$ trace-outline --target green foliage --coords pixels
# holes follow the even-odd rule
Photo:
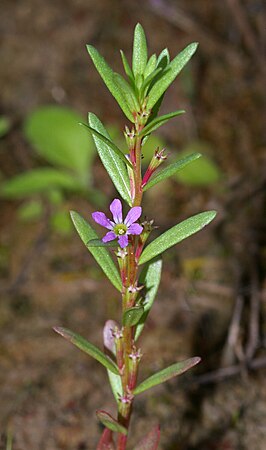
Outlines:
[[[120,401],[119,398],[122,394],[123,389],[122,388],[121,378],[120,375],[115,374],[112,372],[108,370],[107,371],[109,380],[114,397],[117,403],[121,402]]]
[[[91,165],[95,156],[95,150],[92,141],[85,132],[79,127],[79,123],[83,120],[81,116],[72,110],[59,106],[48,106],[41,107],[29,115],[26,120],[24,126],[24,131],[27,138],[38,154],[51,164],[68,169],[87,185],[89,181],[88,179],[91,175]]]
[[[97,410],[96,413],[97,417],[104,426],[111,430],[115,432],[121,433],[125,435],[127,435],[127,429],[122,425],[108,413],[105,411],[101,410]]]
[[[149,244],[144,250],[139,260],[139,264],[142,264],[146,262],[159,255],[172,246],[180,242],[200,230],[209,223],[213,220],[216,215],[216,211],[209,211],[200,213],[183,221],[165,232],[156,239]]]
[[[179,110],[156,118],[154,119],[146,125],[140,134],[140,136],[145,136],[156,130],[158,128],[169,121],[170,119],[182,114],[186,113],[185,112],[184,110]]]
[[[201,153],[202,157],[198,160],[192,163],[183,170],[175,175],[176,180],[185,185],[192,186],[207,186],[212,185],[218,182],[222,178],[222,173],[218,166],[207,156],[210,151],[209,145],[205,143],[199,141],[195,141],[190,143],[183,151],[178,154],[179,158],[186,158],[191,152],[196,151]]]
[[[130,185],[128,173],[126,169],[126,165],[114,150],[106,141],[104,142],[102,138],[100,139],[98,135],[94,134],[93,137],[99,155],[102,162],[114,184],[114,185],[121,196],[130,206],[131,204]],[[89,126],[95,130],[103,136],[109,141],[111,140],[109,134],[95,114],[89,112],[88,122],[89,120]]]
[[[99,53],[92,45],[87,45],[87,50],[97,70],[111,93],[114,97],[124,113],[129,120],[134,123],[134,118],[130,107],[124,97],[124,93],[118,85],[115,79],[114,73],[105,60]]]
[[[106,368],[116,374],[120,373],[119,372],[117,365],[110,359],[99,349],[85,339],[79,335],[65,328],[59,327],[54,327],[54,331],[55,331],[62,336],[67,340],[84,352],[88,354],[103,365]]]
[[[166,381],[174,377],[182,374],[200,362],[201,359],[199,357],[195,357],[184,361],[176,363],[156,373],[139,384],[135,390],[134,389],[134,394],[137,395],[157,385],[161,384]]]
[[[77,183],[76,182],[71,175],[58,169],[48,168],[37,168],[17,176],[3,183],[0,191],[2,196],[12,199],[20,199],[37,194],[54,190],[56,188],[60,188],[71,191],[76,190]]]
[[[153,304],[156,295],[159,287],[161,277],[162,265],[162,260],[159,258],[157,258],[148,263],[141,272],[139,281],[141,285],[144,285],[146,291],[143,304],[144,306],[144,312],[136,326],[135,339],[137,341],[144,327],[145,322]]]
[[[151,89],[148,93],[148,98],[147,107],[152,108],[160,99],[170,85],[175,79],[184,66],[185,66],[195,52],[197,48],[198,43],[193,43],[188,45],[184,50],[171,61],[160,74],[159,78],[154,84]]]
[[[123,153],[115,144],[111,139],[110,137],[111,136],[107,137],[107,132],[102,125],[102,129],[105,134],[100,133],[98,130],[89,125],[81,123],[81,125],[89,129],[91,133],[94,138],[96,137],[100,141],[101,145],[99,145],[100,149],[102,144],[103,144],[107,145],[108,149],[115,153],[118,157],[123,162],[130,167],[132,167],[132,164],[127,159]],[[101,124],[97,116],[92,113],[89,113],[88,118],[89,121],[95,123],[99,126]]]
[[[108,278],[117,289],[121,291],[122,287],[120,277],[116,267],[109,253],[105,247],[87,247],[104,272]],[[89,241],[93,239],[98,239],[98,235],[90,225],[77,212],[71,210],[71,218],[76,229],[81,239],[86,246]]]
[[[187,156],[184,158],[173,163],[172,163],[159,171],[153,175],[146,185],[145,185],[143,190],[145,191],[151,187],[164,180],[170,177],[186,167],[188,165],[202,156],[201,155],[200,153],[194,153],[194,154]]]
[[[137,325],[139,322],[144,312],[144,307],[140,305],[137,305],[126,310],[123,315],[123,325],[131,327]]]
[[[141,25],[138,23],[135,28],[133,46],[132,67],[135,78],[138,75],[143,75],[146,67],[148,54],[147,56],[147,45],[146,40],[145,33]]]

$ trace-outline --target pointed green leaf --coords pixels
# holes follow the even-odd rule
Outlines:
[[[140,306],[135,306],[128,309],[124,312],[123,317],[123,325],[131,327],[136,325],[140,320],[144,312],[144,307],[139,305]]]
[[[157,450],[158,448],[160,437],[160,429],[159,424],[152,428],[152,429],[138,444],[133,450]]]
[[[138,103],[137,99],[133,90],[129,84],[127,82],[120,74],[116,73],[114,73],[114,78],[116,83],[120,88],[123,93],[125,99],[129,108],[132,113],[139,111],[140,107]]]
[[[121,49],[120,51],[121,57],[124,69],[126,74],[132,83],[134,80],[134,76],[127,59],[123,51]]]
[[[81,123],[79,124],[83,126],[88,129],[89,129],[93,136],[95,136],[98,138],[109,147],[112,151],[116,153],[116,154],[121,160],[122,161],[130,167],[132,168],[132,164],[130,162],[125,156],[124,154],[110,139],[103,135],[95,129],[87,124],[83,123]]]
[[[165,232],[160,236],[149,244],[144,250],[139,260],[139,264],[142,264],[150,260],[172,246],[180,242],[186,238],[197,232],[213,220],[216,215],[216,211],[206,211],[208,212],[203,212],[189,218],[178,224]]]
[[[173,81],[195,52],[197,48],[198,43],[193,43],[188,46],[178,55],[174,58],[166,68],[164,72],[159,76],[159,78],[150,90],[148,98],[147,107],[148,108],[152,109],[153,107],[161,97]]]
[[[147,90],[152,82],[162,70],[161,68],[156,68],[144,81],[142,87],[142,92],[147,92]]]
[[[111,241],[106,243],[104,242],[100,239],[93,239],[89,241],[88,241],[86,245],[87,248],[92,247],[117,247],[118,245],[116,241]]]
[[[140,136],[144,136],[154,131],[161,126],[167,122],[171,119],[177,116],[185,113],[185,111],[183,110],[179,110],[156,118],[154,119],[146,125],[140,134]]]
[[[81,336],[65,328],[59,327],[54,327],[54,331],[61,335],[67,340],[84,352],[88,354],[99,362],[105,367],[109,370],[116,374],[120,374],[117,365],[110,359],[99,349]]]
[[[88,248],[91,253],[113,285],[121,292],[122,287],[121,280],[117,269],[107,249],[103,247],[92,247]],[[70,215],[75,227],[81,239],[85,245],[92,239],[98,239],[98,236],[94,229],[87,223],[83,217],[76,212],[71,210]]]
[[[168,66],[170,62],[170,59],[169,50],[166,48],[162,50],[158,57],[156,67],[162,67],[160,68],[164,69]]]
[[[146,40],[145,33],[141,25],[138,23],[135,28],[134,35],[133,49],[132,62],[132,69],[135,76],[138,74],[144,74],[145,69],[147,64],[147,45]]]
[[[125,100],[120,88],[117,85],[113,77],[114,73],[113,71],[102,56],[99,53],[92,45],[87,45],[87,50],[96,68],[106,85],[109,90],[114,97],[124,113],[129,120],[134,123],[134,118]]]
[[[138,339],[144,327],[145,322],[153,304],[160,282],[162,267],[162,260],[158,258],[146,265],[142,271],[140,275],[140,280],[139,278],[140,285],[144,285],[146,293],[144,300],[144,313],[141,318],[136,327],[135,340]]]
[[[201,153],[195,153],[191,155],[190,155],[167,166],[163,169],[154,174],[148,182],[144,187],[143,190],[145,191],[160,182],[170,177],[185,167],[190,163],[201,157]]]
[[[144,73],[144,77],[145,79],[155,70],[156,66],[157,58],[155,52],[149,59],[146,66]]]
[[[116,401],[118,403],[120,402],[120,398],[122,395],[123,391],[121,379],[120,375],[117,375],[112,372],[109,370],[107,370],[109,380],[113,394]]]
[[[176,363],[172,365],[167,368],[160,371],[148,378],[138,385],[134,392],[135,395],[139,394],[147,390],[168,380],[174,377],[182,374],[200,362],[201,358],[195,357],[184,361]]]
[[[17,199],[41,193],[46,194],[57,188],[73,191],[80,189],[79,181],[71,174],[59,169],[47,168],[43,167],[34,169],[16,176],[2,183],[0,190],[0,195],[7,198],[17,198]]]
[[[131,206],[130,183],[128,173],[126,169],[126,165],[121,160],[116,153],[95,134],[94,139],[100,158],[102,162],[113,182],[117,190],[123,199]],[[109,140],[110,140],[109,134],[95,114],[89,113],[88,117],[89,123],[91,127]]]
[[[108,413],[105,411],[101,410],[97,410],[96,413],[97,416],[100,421],[104,426],[112,431],[124,434],[125,435],[127,435],[127,429],[122,425]]]

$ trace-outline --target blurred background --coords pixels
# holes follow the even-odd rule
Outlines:
[[[141,378],[178,360],[197,355],[202,357],[202,363],[188,375],[156,388],[136,400],[129,448],[158,420],[162,427],[161,450],[263,450],[266,437],[266,398],[265,373],[266,360],[265,207],[265,80],[265,11],[260,0],[175,0],[97,0],[32,0],[14,1],[2,0],[0,25],[1,47],[0,83],[1,87],[0,112],[0,296],[0,392],[0,449],[6,449],[6,439],[13,437],[13,450],[95,450],[101,430],[94,414],[96,407],[114,412],[114,403],[103,368],[54,334],[51,327],[61,325],[79,333],[97,345],[102,346],[102,330],[105,320],[118,318],[120,307],[117,295],[73,230],[68,213],[73,208],[89,220],[92,210],[104,210],[115,195],[114,189],[99,161],[90,137],[77,123],[86,120],[87,111],[95,112],[106,125],[114,139],[125,149],[122,134],[125,123],[121,112],[92,65],[85,48],[86,43],[92,43],[116,70],[122,72],[119,51],[121,47],[130,58],[134,25],[140,21],[147,34],[150,54],[168,47],[172,58],[190,42],[198,41],[200,45],[196,54],[165,96],[161,113],[185,108],[186,115],[173,119],[151,138],[144,152],[144,165],[157,146],[165,147],[174,159],[199,150],[204,156],[175,178],[147,192],[144,207],[145,215],[154,219],[161,232],[189,216],[208,209],[217,209],[217,219],[203,231],[165,253],[161,287],[141,341],[143,360]]]

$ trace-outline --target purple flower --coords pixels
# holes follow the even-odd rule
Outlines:
[[[103,242],[108,242],[118,238],[118,242],[121,248],[127,247],[128,243],[128,235],[140,235],[143,229],[143,227],[137,223],[135,223],[140,217],[142,212],[142,208],[138,206],[132,207],[129,211],[124,221],[122,215],[122,205],[120,199],[114,199],[110,206],[110,210],[113,216],[113,221],[107,218],[103,212],[96,212],[92,213],[92,217],[94,221],[109,230],[106,234],[102,239]]]

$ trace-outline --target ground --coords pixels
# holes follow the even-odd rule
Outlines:
[[[3,1],[0,33],[4,35],[0,73],[2,90],[1,113],[10,117],[12,124],[11,132],[0,142],[0,161],[2,177],[9,177],[40,163],[23,137],[21,129],[24,116],[39,104],[56,103],[71,106],[85,115],[88,110],[95,112],[105,122],[113,122],[123,129],[122,116],[91,64],[84,48],[88,41],[99,49],[113,66],[120,65],[118,49],[122,47],[129,56],[133,27],[138,20],[143,24],[148,35],[152,51],[158,51],[168,44],[172,56],[193,40],[200,40],[200,48],[187,75],[175,83],[163,106],[164,112],[182,107],[187,110],[186,118],[163,127],[162,134],[172,152],[189,141],[197,139],[210,143],[210,155],[224,173],[221,182],[215,186],[190,188],[172,181],[148,194],[144,204],[145,214],[154,218],[161,232],[184,218],[203,210],[217,209],[218,215],[215,222],[205,230],[165,254],[163,278],[156,302],[141,340],[141,348],[144,355],[140,379],[176,361],[200,355],[203,362],[188,375],[167,383],[136,399],[129,448],[155,423],[161,423],[161,450],[263,450],[266,436],[265,341],[265,186],[265,146],[262,139],[263,75],[265,69],[259,55],[262,39],[262,7],[258,1],[229,2],[223,7],[220,2],[116,1],[51,1],[25,0],[19,3]],[[94,413],[99,408],[114,412],[114,403],[104,369],[96,362],[80,352],[53,332],[52,326],[67,326],[102,347],[102,329],[107,318],[119,319],[119,298],[75,233],[64,237],[49,229],[46,221],[24,224],[17,220],[18,203],[1,200],[0,232],[0,275],[1,279],[0,328],[0,391],[0,448],[4,450],[8,429],[14,437],[13,450],[95,450],[101,430]],[[116,195],[97,160],[94,168],[96,188],[103,189],[110,201]],[[93,207],[85,198],[66,198],[65,209],[76,209],[89,220]],[[238,322],[232,320],[237,297],[243,308],[234,345],[228,345],[228,334]],[[236,369],[234,377],[227,377],[221,371],[207,380],[206,375],[227,367]],[[259,314],[254,313],[254,306],[259,305]]]

